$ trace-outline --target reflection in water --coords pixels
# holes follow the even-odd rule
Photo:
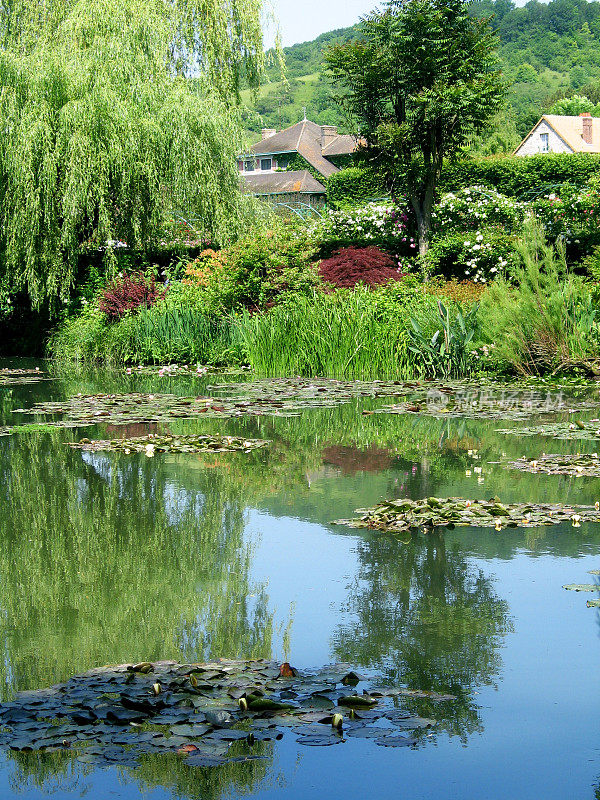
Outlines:
[[[481,728],[473,691],[477,685],[493,683],[502,665],[499,653],[503,635],[511,628],[507,603],[495,594],[492,582],[480,571],[469,567],[458,546],[447,546],[442,534],[408,536],[402,543],[389,536],[371,535],[358,543],[357,550],[360,560],[360,568],[349,594],[348,607],[357,617],[356,624],[340,626],[332,643],[337,658],[368,667],[378,666],[393,684],[457,695],[459,702],[444,704],[440,718],[440,706],[420,702],[420,712],[439,719],[442,727],[466,740],[466,735]]]
[[[115,768],[118,778],[118,784],[124,792],[131,783],[142,792],[149,792],[157,788],[167,789],[174,797],[189,800],[218,800],[236,795],[249,794],[266,779],[272,769],[273,755],[273,744],[268,742],[256,742],[251,751],[257,760],[226,764],[211,768],[191,768],[176,756],[154,755],[142,756],[140,766],[134,769],[125,767]],[[19,794],[34,790],[49,796],[60,793],[82,796],[93,792],[91,780],[93,770],[65,753],[11,752],[10,756],[13,768],[10,778],[11,789]],[[244,754],[244,746],[238,743],[232,743],[231,755]],[[283,775],[277,775],[277,781],[281,786],[285,783]]]
[[[217,471],[195,473],[195,489],[184,491],[166,479],[159,462],[145,458],[109,458],[96,454],[72,453],[57,434],[13,437],[0,441],[0,506],[4,543],[0,551],[0,639],[3,655],[0,667],[3,690],[45,686],[99,664],[146,659],[168,658],[201,660],[219,656],[271,656],[272,625],[264,589],[249,586],[248,575],[251,553],[243,540],[243,506],[231,485],[223,482]]]

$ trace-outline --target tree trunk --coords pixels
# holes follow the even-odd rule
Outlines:
[[[433,192],[431,192],[431,201],[429,198],[429,190],[424,197],[411,197],[411,202],[416,216],[418,240],[419,254],[422,259],[426,256],[429,246],[431,227],[432,205]]]
[[[425,258],[428,251],[431,225],[431,220],[427,218],[426,214],[421,211],[417,213],[417,220],[418,238],[419,254],[421,258]]]

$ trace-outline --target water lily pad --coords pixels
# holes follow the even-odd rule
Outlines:
[[[593,592],[600,591],[600,584],[571,584],[567,585],[563,585],[563,589],[570,590],[578,592]]]
[[[301,735],[295,740],[300,744],[306,746],[329,746],[341,743],[343,740],[338,734],[310,734],[308,735]]]
[[[255,449],[263,447],[269,443],[265,440],[249,439],[242,437],[210,435],[158,435],[150,434],[146,436],[107,440],[95,440],[83,439],[78,442],[67,442],[70,447],[88,451],[113,451],[127,454],[141,452],[150,455],[161,453],[231,452],[236,451],[249,452]]]
[[[386,729],[374,727],[352,727],[344,731],[344,735],[354,738],[360,738],[377,739],[391,734],[391,730],[386,732]]]
[[[210,725],[202,724],[174,724],[169,729],[172,734],[185,737],[202,737],[212,729]]]

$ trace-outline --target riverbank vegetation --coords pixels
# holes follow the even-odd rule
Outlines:
[[[182,362],[221,365],[247,364],[259,374],[394,379],[426,377],[458,377],[474,374],[545,374],[567,370],[596,375],[600,362],[598,266],[600,239],[594,223],[600,202],[594,185],[575,192],[567,183],[563,192],[526,203],[480,186],[442,195],[434,210],[434,237],[425,260],[416,255],[414,223],[407,203],[380,203],[329,211],[315,223],[275,219],[229,246],[205,249],[195,258],[181,260],[156,277],[152,271],[132,273],[129,281],[106,279],[93,296],[84,293],[49,339],[49,353],[55,360],[123,364]],[[161,288],[151,292],[155,279]]]
[[[160,21],[133,0],[122,0],[122,13],[131,11],[130,27],[101,23],[107,9],[97,0],[97,14],[61,4],[46,22],[25,16],[4,32],[0,82],[16,91],[7,112],[20,133],[0,153],[0,165],[6,187],[0,247],[5,274],[4,321],[13,319],[12,301],[43,307],[54,323],[46,351],[55,360],[114,364],[174,363],[248,366],[260,375],[294,375],[362,379],[456,378],[476,374],[600,373],[598,314],[600,298],[599,159],[590,155],[495,159],[484,169],[463,157],[462,145],[482,127],[499,103],[502,86],[488,24],[467,16],[463,2],[427,4],[425,34],[435,38],[446,23],[456,23],[473,44],[471,84],[459,51],[449,50],[416,74],[400,63],[395,96],[378,94],[377,81],[360,84],[359,61],[384,74],[395,52],[382,55],[355,42],[335,48],[329,61],[336,72],[340,103],[355,110],[354,125],[366,144],[356,165],[333,176],[328,187],[330,207],[307,219],[281,217],[241,193],[236,186],[234,153],[240,124],[234,104],[242,81],[257,83],[262,66],[253,0],[238,9],[245,21],[231,59],[231,71],[211,84],[211,72],[193,72],[191,51],[187,63],[166,65],[144,47],[143,30],[150,31],[160,45],[176,36],[194,5],[173,6],[169,19]],[[47,82],[17,93],[6,66],[41,57],[36,31],[72,78],[63,95],[51,94],[61,111],[33,143],[25,121],[43,116]],[[392,28],[411,43],[423,4],[416,0],[409,4],[390,3],[363,23],[364,40]],[[117,81],[105,64],[92,70],[104,42],[125,53],[138,85],[152,94],[142,116],[130,80]],[[219,135],[216,151],[191,116],[186,127],[162,125],[163,104],[182,93]],[[464,121],[444,144],[425,148],[418,130],[443,130],[450,110]],[[111,145],[114,108],[122,108],[122,122],[136,144],[116,157]],[[229,52],[232,46],[215,20],[202,46]],[[356,112],[355,103],[369,95],[378,113],[367,121]],[[365,187],[388,188],[388,200],[367,201]],[[79,115],[68,129],[53,127],[73,106]],[[195,221],[174,218],[178,206],[192,210]],[[95,140],[84,121],[98,112]],[[44,173],[48,152],[57,167],[49,178]],[[75,107],[71,87],[84,86]],[[23,194],[25,185],[37,188],[31,198]],[[121,99],[103,114],[107,99]],[[69,45],[86,41],[82,54]],[[228,185],[211,181],[215,170]],[[39,156],[22,159],[29,146]],[[163,95],[153,94],[155,75]],[[63,146],[80,158],[67,159]],[[31,225],[17,217],[29,213]]]

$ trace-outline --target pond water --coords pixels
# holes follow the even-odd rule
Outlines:
[[[456,702],[407,701],[407,707],[439,723],[412,748],[384,748],[367,739],[350,739],[338,747],[302,747],[288,731],[281,741],[261,745],[262,760],[204,769],[188,767],[175,756],[147,757],[139,768],[98,768],[59,753],[0,752],[0,797],[111,798],[249,798],[397,797],[475,800],[600,797],[600,692],[598,688],[600,609],[585,606],[596,595],[564,591],[563,584],[598,582],[587,570],[600,569],[600,524],[524,529],[463,529],[401,537],[331,525],[333,519],[351,517],[355,509],[394,497],[461,496],[519,501],[593,503],[600,498],[600,479],[537,475],[506,470],[497,460],[549,452],[592,452],[597,444],[503,435],[496,429],[525,423],[361,414],[373,401],[355,401],[332,408],[312,409],[297,417],[245,417],[233,420],[176,421],[151,427],[128,426],[125,432],[227,433],[271,440],[270,447],[248,453],[156,455],[84,452],[66,447],[65,442],[122,435],[116,427],[28,432],[0,438],[0,694],[4,700],[18,690],[48,686],[99,665],[157,659],[275,658],[305,669],[342,661],[401,686],[456,694]],[[204,388],[200,379],[96,373],[65,373],[42,383],[0,387],[0,424],[32,421],[10,411],[40,401],[103,391],[156,391],[195,395]]]

